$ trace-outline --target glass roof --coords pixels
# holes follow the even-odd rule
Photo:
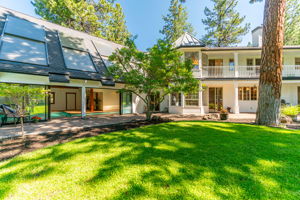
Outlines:
[[[87,49],[84,42],[84,39],[80,38],[74,37],[65,33],[59,32],[59,35],[62,46],[71,48],[75,49],[82,50],[86,51]]]
[[[0,59],[12,61],[15,61],[27,63],[43,65],[47,65],[47,59],[46,54],[45,43],[41,42],[38,42],[21,38],[9,35],[4,35],[2,39],[2,45],[0,53]]]
[[[8,15],[7,20],[6,26],[4,31],[7,33],[14,35],[23,37],[35,40],[41,41],[45,41],[45,32],[42,26],[39,25],[25,20]]]
[[[63,51],[64,55],[65,63],[67,67],[67,68],[72,69],[84,71],[96,72],[94,65],[89,54],[89,53],[71,49],[63,47]]]

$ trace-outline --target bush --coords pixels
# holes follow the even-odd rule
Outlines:
[[[282,114],[288,116],[294,116],[299,114],[300,108],[299,106],[286,106],[282,108],[281,111]]]

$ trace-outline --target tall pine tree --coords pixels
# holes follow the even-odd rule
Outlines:
[[[32,3],[35,8],[35,12],[39,15],[44,19],[57,24],[94,35],[98,37],[102,37],[117,43],[124,44],[127,39],[130,35],[127,29],[126,23],[123,11],[120,5],[115,3],[115,0],[33,0]]]
[[[180,36],[186,32],[191,33],[189,34],[194,34],[194,31],[192,25],[187,21],[188,19],[188,14],[185,7],[182,4],[183,0],[171,0],[170,6],[169,9],[169,13],[165,16],[163,16],[163,21],[164,19],[165,24],[160,32],[164,35],[164,39],[172,43],[177,40]]]
[[[242,25],[245,19],[245,16],[241,16],[235,9],[237,5],[238,1],[236,0],[211,0],[214,2],[214,6],[212,10],[206,7],[204,12],[206,16],[206,19],[202,20],[203,23],[206,27],[207,34],[203,37],[203,41],[206,45],[219,47],[236,45],[241,42],[241,36],[242,36],[248,33],[250,25],[248,24]]]

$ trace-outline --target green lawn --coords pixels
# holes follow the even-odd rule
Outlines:
[[[300,199],[300,131],[296,131],[238,124],[210,122],[173,122],[165,124],[155,125],[126,131],[110,133],[90,138],[76,140],[72,142],[43,149],[0,163],[0,199],[123,199],[203,199],[207,200],[216,199]]]

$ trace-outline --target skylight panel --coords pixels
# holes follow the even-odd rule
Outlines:
[[[87,49],[84,42],[84,39],[75,37],[69,34],[64,33],[60,32],[59,31],[59,35],[61,43],[62,46],[74,49],[83,50],[81,51],[86,51]]]
[[[38,42],[21,38],[9,35],[5,35],[2,39],[2,45],[0,53],[0,59],[4,60],[21,62],[34,64],[43,65],[47,65],[47,60],[45,47],[45,43],[41,42]]]
[[[112,43],[104,42],[97,41],[93,41],[94,44],[97,50],[100,54],[101,55],[105,56],[109,56],[113,53],[119,48],[120,48],[120,46]]]
[[[66,48],[63,47],[63,52],[66,66],[70,69],[80,70],[83,71],[96,72],[94,65],[89,54],[89,53],[72,49]]]
[[[42,26],[39,25],[22,19],[11,16],[9,16],[7,17],[7,21],[4,32],[6,33],[27,38],[40,41],[45,41],[45,32]]]

